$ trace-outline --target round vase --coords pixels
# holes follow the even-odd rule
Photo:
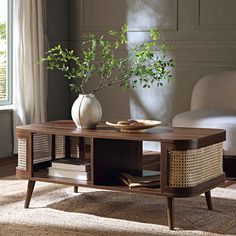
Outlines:
[[[102,110],[101,106],[99,102],[93,94],[80,94],[73,104],[71,111],[71,115],[73,120],[77,127],[78,128],[82,128],[91,129],[96,128],[96,125],[100,122],[102,114]]]

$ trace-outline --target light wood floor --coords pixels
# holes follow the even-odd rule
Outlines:
[[[0,158],[0,177],[15,175],[15,169],[17,165],[17,157],[16,155],[14,156],[4,158]],[[145,169],[158,169],[159,167],[159,156],[155,153],[149,152],[145,152],[143,160],[143,165]],[[225,183],[220,186],[220,187],[225,188],[232,188],[236,189],[236,180],[226,180]]]

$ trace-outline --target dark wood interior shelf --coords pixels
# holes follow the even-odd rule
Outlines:
[[[34,171],[33,173],[33,177],[30,178],[30,180],[36,181],[49,182],[53,183],[69,185],[80,186],[92,186],[92,185],[91,181],[87,181],[74,179],[70,178],[58,177],[49,176],[47,172],[48,171],[42,170],[44,171],[39,170],[41,171]]]
[[[48,171],[44,169],[44,170],[33,171],[33,177],[29,178],[29,179],[33,181],[37,181],[53,183],[68,185],[70,185],[86,187],[109,190],[127,192],[132,193],[145,194],[162,195],[161,192],[160,187],[140,187],[130,188],[122,183],[122,182],[118,180],[109,185],[93,185],[91,181],[86,181],[68,178],[60,177],[53,177],[48,175]]]

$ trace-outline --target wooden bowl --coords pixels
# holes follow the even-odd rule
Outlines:
[[[135,122],[129,124],[125,124],[111,123],[113,122],[106,121],[106,125],[113,127],[117,129],[120,129],[121,132],[145,132],[147,129],[155,127],[161,124],[161,122],[156,120],[143,120],[137,119],[139,120],[134,120]]]

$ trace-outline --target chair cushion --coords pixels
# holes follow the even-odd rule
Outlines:
[[[196,84],[193,90],[191,101],[191,110],[200,109],[216,109],[225,110],[236,111],[236,95],[235,91],[236,83],[236,70],[232,70],[234,71],[229,71],[219,72],[212,74],[207,75],[200,79]]]
[[[217,128],[226,130],[226,140],[224,143],[224,155],[235,155],[236,157],[236,112],[223,110],[209,109],[196,109],[198,110],[193,110],[177,114],[174,118],[172,122],[172,126],[175,127],[185,127],[208,128]]]

